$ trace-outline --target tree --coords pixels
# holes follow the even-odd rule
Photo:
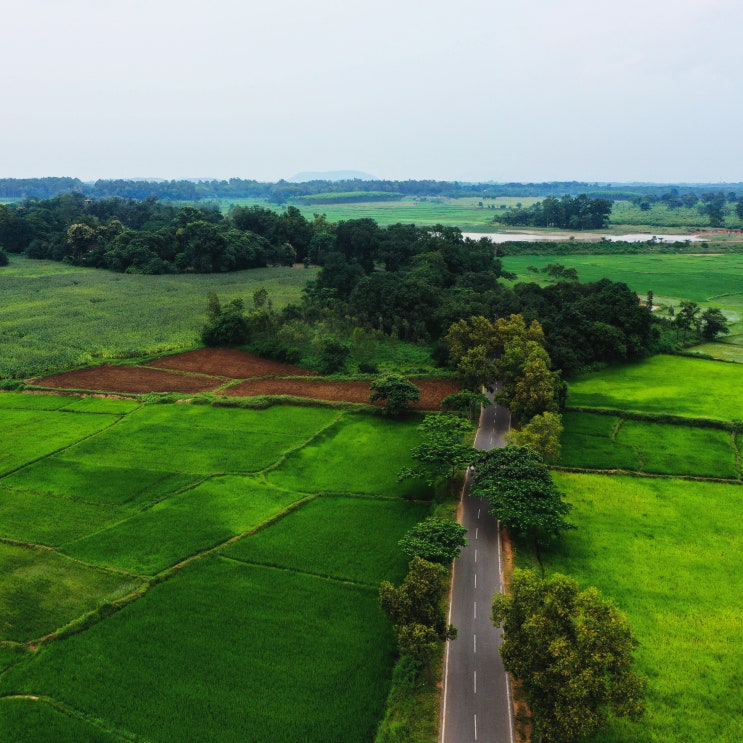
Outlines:
[[[7,254],[4,249],[0,246],[0,266],[7,266],[9,262],[9,259]]]
[[[465,414],[470,421],[474,421],[478,417],[482,407],[489,407],[493,402],[486,396],[481,393],[468,390],[464,390],[445,397],[441,402],[441,409],[446,412],[460,412]]]
[[[387,581],[382,582],[379,590],[380,606],[392,622],[401,651],[411,654],[418,660],[426,664],[430,683],[430,657],[436,642],[456,638],[456,629],[447,623],[442,604],[442,600],[446,590],[444,579],[447,573],[446,568],[415,556],[409,563],[409,571],[403,582],[398,588]]]
[[[396,416],[408,409],[410,405],[417,402],[420,398],[420,389],[401,375],[396,373],[390,373],[379,377],[373,381],[370,387],[371,391],[370,402],[384,401],[386,405],[386,413],[391,416]]]
[[[318,371],[322,374],[332,374],[343,370],[350,353],[350,349],[348,345],[335,338],[326,338],[321,342],[318,357]]]
[[[500,651],[506,670],[521,680],[540,740],[546,743],[567,743],[592,734],[604,727],[610,715],[639,719],[644,711],[645,680],[632,671],[632,651],[637,644],[625,615],[592,588],[581,591],[575,580],[558,574],[543,579],[534,571],[514,570],[509,595],[495,594],[491,615],[494,625],[503,627],[503,642]]]
[[[508,445],[526,447],[542,456],[546,461],[553,462],[559,460],[561,449],[560,438],[563,431],[560,415],[553,412],[546,411],[533,417],[530,421],[519,430],[513,429],[506,434],[506,441]]]
[[[201,333],[202,342],[207,346],[228,346],[241,345],[247,342],[249,338],[249,325],[244,313],[244,305],[241,299],[234,299],[208,320]],[[216,310],[213,301],[208,300],[208,307],[210,314]]]
[[[699,316],[701,309],[696,302],[685,300],[681,300],[680,304],[680,308],[677,312],[675,318],[675,323],[677,327],[683,331],[682,342],[686,342],[687,332],[693,329],[698,330],[700,321]]]
[[[509,406],[512,418],[518,422],[529,421],[535,416],[547,412],[557,413],[558,407],[556,393],[559,380],[557,374],[549,370],[547,361],[542,358],[535,358],[529,357],[524,365],[521,377],[516,383]]]
[[[429,517],[414,526],[398,543],[402,549],[410,558],[419,557],[430,562],[440,564],[448,567],[454,559],[458,556],[461,549],[466,546],[466,528],[456,522]]]
[[[573,506],[563,501],[541,456],[528,448],[520,446],[507,447],[477,452],[473,460],[474,474],[470,495],[487,499],[492,506],[491,514],[507,528],[522,536],[532,538],[537,546],[543,545],[558,537],[561,531],[576,528],[563,518]]]
[[[709,341],[714,340],[720,334],[727,334],[730,332],[727,319],[719,309],[715,308],[709,308],[703,312],[701,317],[702,333],[703,337]]]
[[[411,450],[411,457],[418,462],[419,466],[412,468],[403,468],[397,478],[401,480],[416,477],[424,478],[431,487],[442,478],[453,478],[457,470],[462,468],[471,461],[474,451],[471,445],[463,442],[463,437],[472,431],[472,425],[463,418],[449,414],[428,414],[419,428],[423,433],[423,442]]]

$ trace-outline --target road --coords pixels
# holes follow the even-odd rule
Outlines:
[[[461,522],[467,529],[468,544],[455,562],[453,570],[450,622],[459,629],[457,639],[447,643],[440,741],[444,743],[469,743],[473,741],[492,743],[513,743],[513,725],[509,683],[498,650],[501,640],[501,631],[493,626],[490,619],[492,595],[497,590],[501,590],[500,543],[498,524],[489,514],[487,501],[469,497],[469,475],[464,488],[461,507]],[[507,409],[495,405],[483,410],[475,443],[477,449],[489,449],[505,445],[504,436],[509,427],[510,415]]]

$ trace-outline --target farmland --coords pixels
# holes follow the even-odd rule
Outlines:
[[[399,581],[407,563],[396,541],[430,510],[426,487],[396,484],[396,473],[419,438],[415,419],[400,423],[335,407],[272,406],[262,410],[174,404],[151,405],[125,400],[3,393],[1,426],[6,440],[13,429],[14,449],[0,476],[0,558],[5,566],[0,584],[0,664],[7,669],[0,680],[0,737],[21,742],[40,740],[39,731],[53,731],[58,741],[110,741],[122,739],[224,741],[369,741],[372,737],[388,692],[394,652],[391,629],[377,604],[377,584],[384,579]],[[56,642],[43,641],[51,633],[60,636]],[[34,433],[45,430],[43,443]]]
[[[742,635],[738,597],[743,566],[740,549],[743,527],[740,517],[743,495],[740,466],[740,436],[732,419],[741,417],[736,392],[743,380],[741,366],[686,358],[658,356],[638,364],[612,368],[581,377],[570,386],[569,405],[582,407],[564,415],[563,453],[553,479],[574,507],[568,518],[579,528],[566,534],[560,544],[540,555],[547,571],[570,574],[583,585],[594,585],[627,613],[639,643],[636,654],[638,670],[648,678],[647,714],[640,726],[614,720],[598,739],[602,743],[703,740],[710,738],[728,743],[741,739],[739,666]],[[519,565],[532,565],[533,559],[525,549],[517,554]],[[609,470],[622,470],[636,475],[609,474]],[[559,471],[563,468],[580,468],[581,472]],[[610,409],[600,415],[591,408]]]
[[[210,275],[170,275],[156,276],[114,273],[11,255],[9,266],[3,268],[0,286],[0,303],[3,308],[3,322],[0,331],[0,377],[11,376],[27,377],[112,359],[132,358],[194,348],[205,320],[207,292],[214,291],[224,300],[236,297],[249,298],[258,288],[266,288],[275,306],[279,308],[299,299],[302,288],[315,273],[315,269],[271,268]]]

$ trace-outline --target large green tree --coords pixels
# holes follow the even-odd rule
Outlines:
[[[397,416],[409,409],[410,405],[418,401],[420,397],[420,389],[402,375],[395,373],[391,373],[380,376],[371,383],[370,402],[383,401],[386,406],[386,413],[391,416]]]
[[[437,563],[448,567],[459,554],[460,550],[466,546],[466,528],[454,521],[440,519],[435,517],[429,517],[414,526],[399,543],[402,549],[410,558],[419,557],[430,562]]]
[[[401,585],[397,587],[384,580],[379,589],[380,605],[393,624],[400,650],[426,665],[430,681],[430,657],[438,642],[456,637],[456,629],[447,623],[442,601],[447,589],[445,579],[448,570],[442,565],[430,562],[419,557],[414,557],[409,564],[409,572]]]
[[[507,447],[478,452],[473,460],[474,472],[470,496],[486,498],[492,506],[491,514],[507,528],[522,536],[532,538],[537,545],[543,545],[558,537],[561,532],[575,527],[563,519],[573,506],[563,501],[541,456],[527,447],[515,446]]]
[[[597,589],[591,588],[581,591],[574,580],[558,574],[543,579],[534,571],[515,570],[513,574],[509,594],[495,594],[491,617],[495,625],[503,627],[503,642],[500,651],[506,670],[521,680],[540,740],[546,743],[569,743],[593,734],[603,728],[611,715],[637,720],[643,715],[645,681],[632,670],[635,642],[627,618],[612,603],[602,598]]]
[[[519,430],[513,429],[506,434],[506,441],[509,445],[526,447],[540,454],[546,461],[554,462],[559,459],[561,451],[560,437],[563,431],[561,416],[555,413],[547,411],[534,417]]]
[[[423,442],[411,449],[411,456],[418,464],[412,468],[402,468],[398,479],[407,479],[413,477],[424,478],[431,487],[438,481],[444,478],[453,478],[456,472],[470,462],[475,452],[470,443],[464,441],[464,437],[472,431],[472,425],[466,420],[458,416],[440,413],[442,414],[427,414],[419,428],[423,435]]]

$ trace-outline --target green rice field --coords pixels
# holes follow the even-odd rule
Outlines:
[[[431,497],[425,488],[396,484],[397,469],[410,462],[409,449],[419,442],[418,419],[394,422],[337,408],[278,406],[260,410],[0,393],[0,434],[15,445],[0,477],[0,660],[0,739],[28,743],[40,741],[300,741],[304,743],[372,741],[385,707],[395,654],[391,627],[378,606],[377,589],[380,580],[401,580],[408,562],[396,542],[431,511],[430,501],[410,501],[411,494]],[[347,447],[346,456],[330,456],[333,447]]]
[[[561,466],[605,470],[619,469],[651,474],[700,476],[727,479],[740,479],[739,456],[736,437],[732,432],[716,429],[631,420],[611,416],[568,412],[562,417],[565,430],[562,440]]]
[[[743,396],[739,393],[743,387],[743,367],[737,364],[673,356],[659,355],[635,364],[612,367],[576,378],[569,385],[568,405],[572,407],[599,408],[712,419],[724,421],[743,420]]]
[[[569,518],[579,529],[566,533],[560,545],[541,557],[548,572],[568,573],[584,586],[595,585],[628,615],[639,644],[636,654],[638,670],[648,678],[647,714],[639,725],[615,721],[595,739],[595,743],[650,743],[713,740],[720,743],[736,743],[743,738],[743,687],[739,681],[743,635],[740,604],[740,577],[743,573],[743,523],[740,516],[743,505],[743,485],[602,475],[556,473],[553,478],[574,507]]]

